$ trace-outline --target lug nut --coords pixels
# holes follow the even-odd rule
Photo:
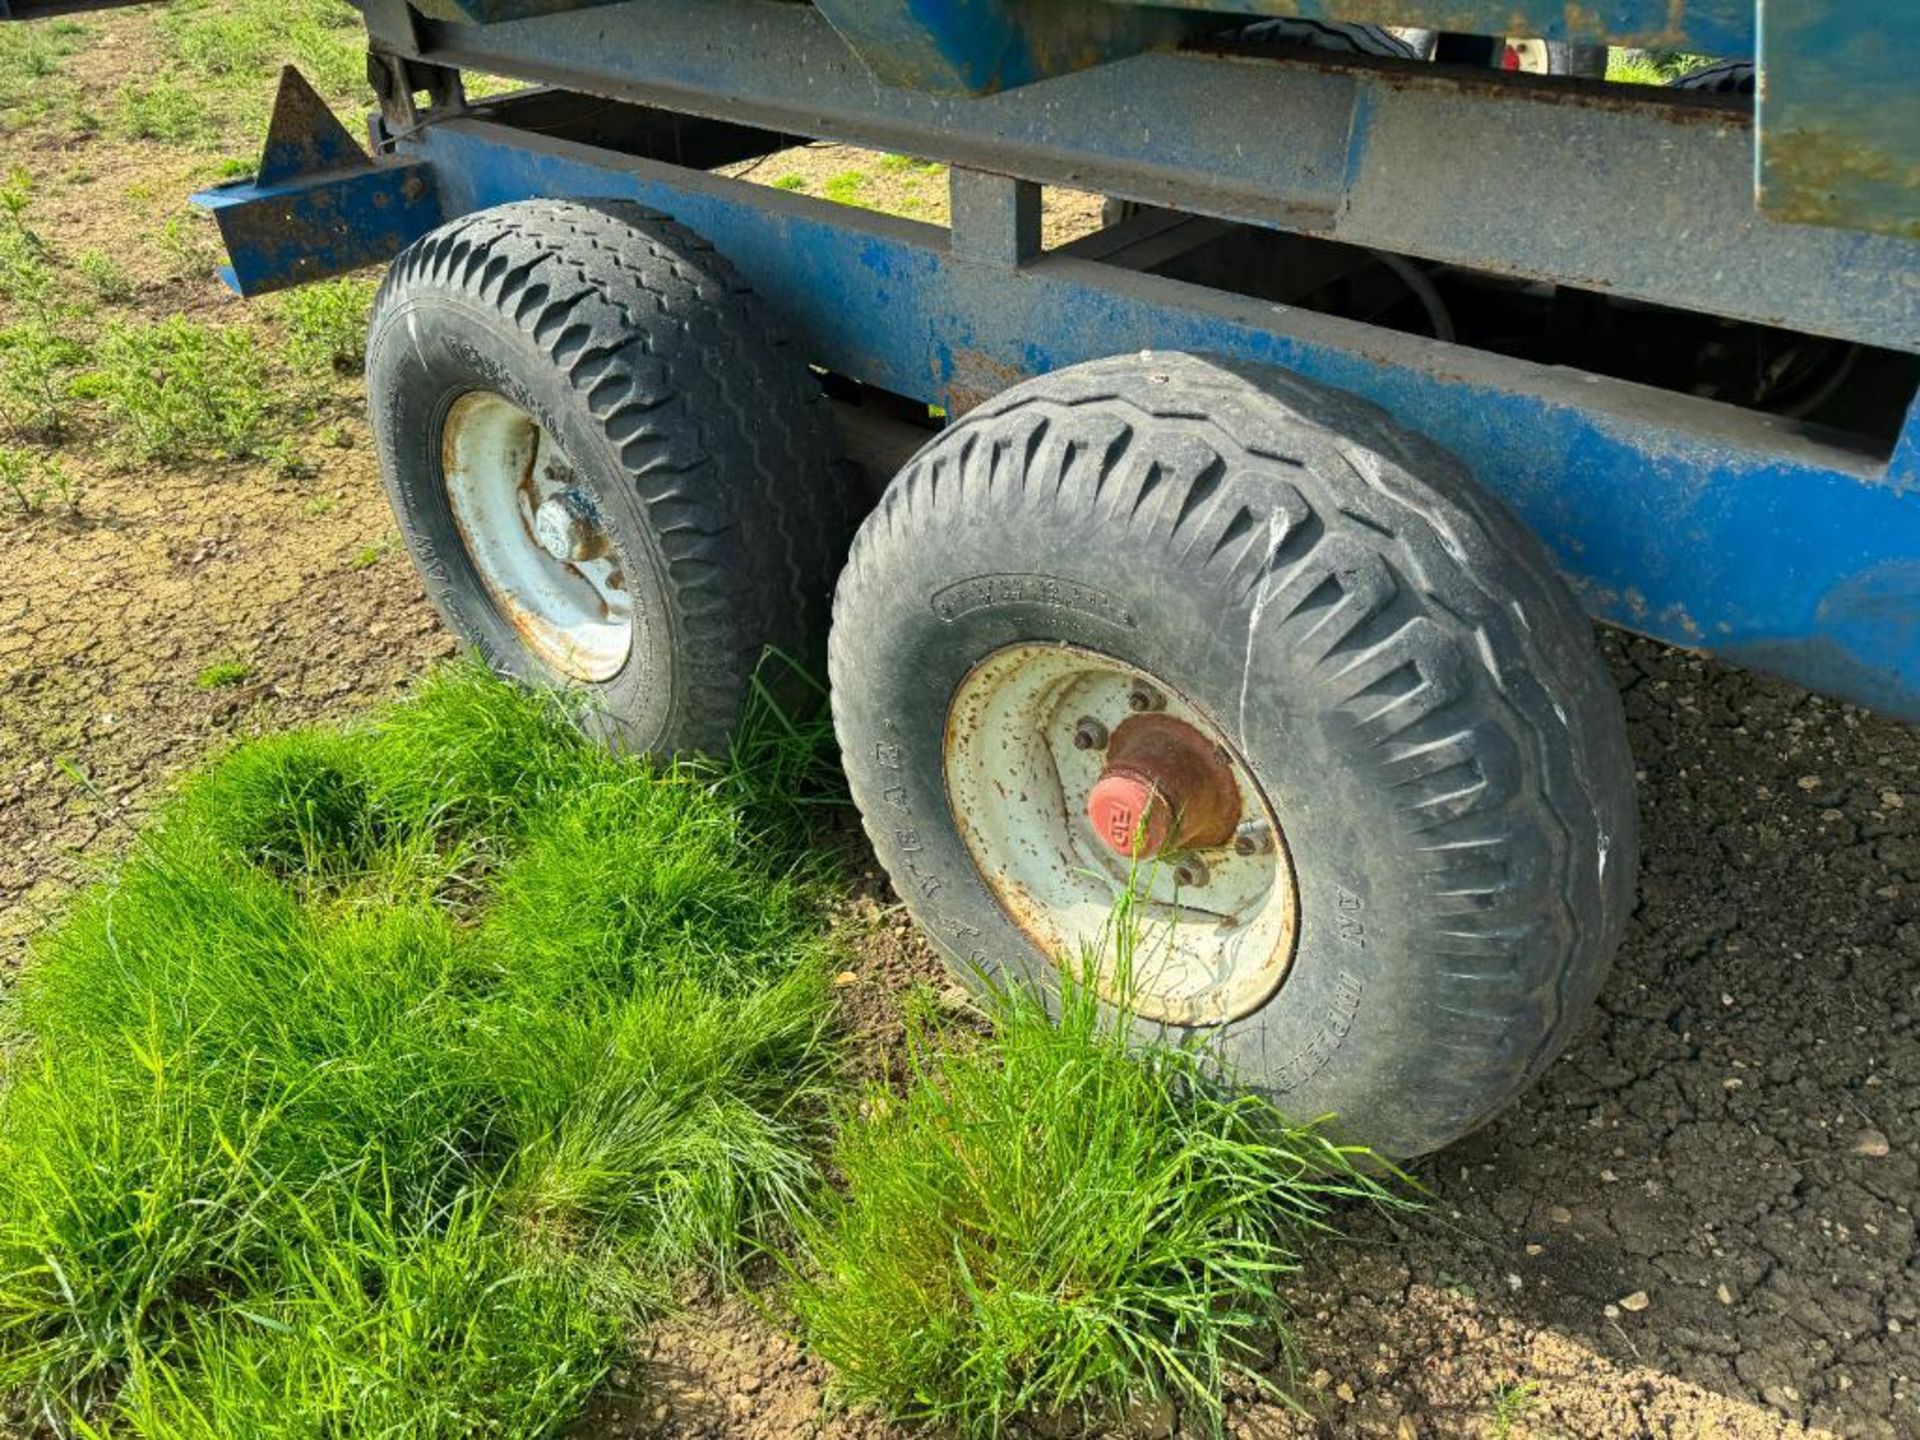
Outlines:
[[[1267,821],[1256,819],[1244,822],[1236,828],[1233,845],[1236,854],[1245,857],[1268,852],[1273,848],[1273,835]]]
[[[1107,746],[1109,737],[1107,727],[1098,720],[1091,717],[1083,717],[1076,722],[1072,739],[1075,748],[1083,751],[1090,750],[1104,750]]]
[[[1188,856],[1179,861],[1174,870],[1174,876],[1178,885],[1189,888],[1200,888],[1208,884],[1209,872],[1204,862],[1196,856]]]
[[[1129,690],[1127,701],[1129,709],[1135,713],[1157,712],[1165,708],[1165,697],[1154,687],[1143,682],[1136,682]]]

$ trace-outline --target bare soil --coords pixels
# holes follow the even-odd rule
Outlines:
[[[1433,1204],[1412,1219],[1353,1215],[1354,1239],[1322,1255],[1295,1287],[1299,1351],[1288,1371],[1304,1412],[1237,1396],[1228,1425],[1234,1436],[1920,1437],[1920,1158],[1920,736],[1908,728],[1691,655],[1609,631],[1600,640],[1625,697],[1640,774],[1645,853],[1640,906],[1597,1013],[1542,1085],[1490,1128],[1421,1167]],[[363,709],[454,648],[393,541],[356,390],[345,381],[290,437],[311,468],[295,476],[262,464],[124,468],[73,440],[68,458],[90,485],[80,517],[0,520],[0,967],[178,771],[240,734]],[[707,1297],[643,1340],[589,1436],[881,1437],[889,1428],[832,1407],[824,1372],[751,1303]],[[6,159],[34,176],[37,221],[60,249],[110,243],[141,284],[127,311],[261,323],[204,277],[182,279],[143,236],[204,158],[79,132],[6,137]],[[850,1021],[875,1071],[898,1062],[900,995],[914,983],[942,984],[937,965],[870,865],[844,916],[855,957],[842,981]],[[75,64],[82,83],[108,94],[150,22],[132,11],[89,20],[105,42]],[[945,184],[919,171],[881,170],[865,196],[897,205],[904,185],[937,221]],[[810,151],[761,180],[797,173],[809,190],[871,161]],[[251,667],[239,684],[201,689],[206,667],[233,660]]]

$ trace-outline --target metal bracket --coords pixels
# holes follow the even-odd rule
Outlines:
[[[463,78],[459,69],[410,59],[376,48],[370,48],[367,58],[367,78],[380,104],[381,117],[389,134],[401,134],[417,125],[426,112],[458,112],[466,108]],[[428,97],[425,111],[417,104],[416,96],[423,93]]]
[[[1041,186],[1029,181],[954,166],[950,170],[951,249],[955,258],[1011,270],[1041,253],[1042,229]]]
[[[231,262],[221,273],[227,284],[245,297],[333,276],[391,257],[440,222],[440,207],[429,167],[417,161],[373,160],[295,69],[285,67],[256,177],[200,192],[192,200],[216,219]]]

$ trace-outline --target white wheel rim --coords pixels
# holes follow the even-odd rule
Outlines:
[[[633,604],[622,561],[577,482],[569,460],[540,424],[516,405],[493,392],[475,391],[461,396],[450,409],[441,435],[445,493],[464,550],[495,608],[542,663],[567,678],[591,683],[609,680],[624,667],[633,641]],[[558,513],[570,523],[563,534],[548,522]]]
[[[1260,1008],[1278,987],[1292,958],[1299,920],[1295,878],[1278,818],[1247,766],[1208,715],[1153,676],[1090,650],[1060,645],[1021,644],[1000,649],[977,665],[957,689],[948,711],[943,762],[950,806],[976,867],[1002,909],[1056,965],[1096,962],[1097,983],[1110,1002],[1125,998],[1143,1019],[1185,1027],[1221,1024]],[[1087,799],[1103,770],[1100,750],[1075,748],[1074,732],[1083,718],[1113,731],[1130,715],[1128,696],[1143,681],[1165,698],[1164,713],[1185,722],[1228,758],[1244,821],[1266,825],[1271,844],[1246,855],[1230,844],[1135,863],[1101,843],[1086,815]],[[1114,905],[1132,883],[1139,927],[1129,977],[1121,976],[1109,928]],[[1205,885],[1181,885],[1174,863],[1187,854],[1204,862]]]

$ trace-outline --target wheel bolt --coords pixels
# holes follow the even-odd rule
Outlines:
[[[1209,871],[1204,862],[1196,856],[1184,857],[1174,868],[1174,878],[1180,886],[1191,888],[1205,887],[1209,878]]]
[[[1245,821],[1236,828],[1233,845],[1236,854],[1245,857],[1268,852],[1273,848],[1273,837],[1271,827],[1262,819]]]
[[[595,558],[606,551],[606,540],[591,502],[578,490],[568,489],[548,498],[541,503],[533,516],[533,535],[538,544],[557,561],[574,562]]]
[[[1143,682],[1136,682],[1129,690],[1127,701],[1129,709],[1135,713],[1157,712],[1165,708],[1165,697],[1154,687]]]
[[[1107,728],[1099,721],[1091,717],[1083,717],[1076,722],[1072,737],[1074,748],[1081,750],[1104,750],[1107,746],[1109,738]]]

